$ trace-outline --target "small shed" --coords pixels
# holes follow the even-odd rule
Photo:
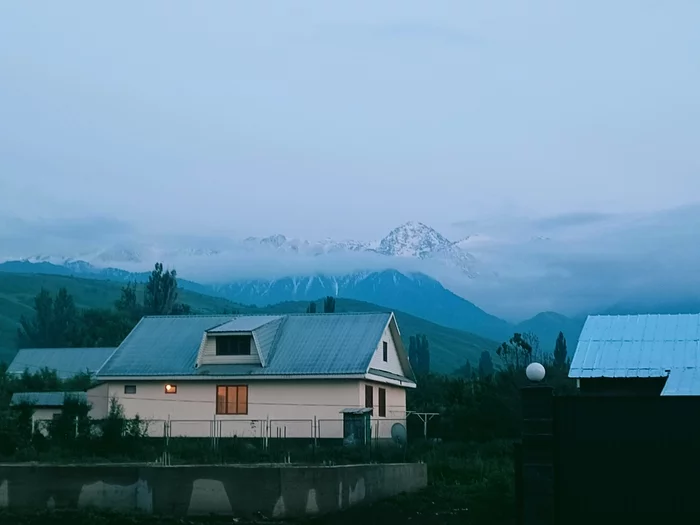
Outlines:
[[[343,435],[344,443],[349,445],[368,444],[371,439],[371,419],[373,408],[346,408],[340,411],[343,415]]]

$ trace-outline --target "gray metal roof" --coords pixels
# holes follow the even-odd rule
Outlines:
[[[45,368],[56,371],[59,378],[66,379],[73,377],[77,374],[87,372],[96,373],[116,348],[40,348],[38,349],[20,349],[8,368],[8,373],[15,374],[20,374],[27,370],[32,373],[38,372]]]
[[[238,316],[218,326],[208,330],[209,333],[220,333],[243,332],[251,332],[261,327],[266,324],[276,320],[281,319],[282,316],[268,316],[262,315],[258,316],[252,315],[254,316]]]
[[[191,376],[195,375],[238,376],[276,376],[365,374],[391,317],[391,313],[344,313],[340,314],[299,314],[280,316],[252,331],[261,348],[264,366],[211,364],[195,368],[196,358],[204,333],[211,328],[230,321],[232,317],[224,318],[193,316],[161,317],[147,317],[142,320],[98,373],[98,377],[133,376]]]
[[[74,397],[82,401],[87,401],[87,396],[85,392],[25,392],[13,394],[10,403],[12,405],[17,405],[23,403],[30,403],[37,407],[62,407],[66,396]]]
[[[694,314],[670,315],[589,316],[582,330],[571,365],[569,376],[574,378],[610,377],[666,377],[671,370],[697,368],[700,364],[700,315]]]

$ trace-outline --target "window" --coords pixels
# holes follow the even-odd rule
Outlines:
[[[136,392],[136,385],[125,385],[124,388],[124,394],[135,394]]]
[[[177,392],[177,385],[170,384],[166,384],[164,389],[166,394],[176,394]]]
[[[383,343],[383,361],[386,362],[388,361],[388,344],[385,340]]]
[[[241,356],[250,355],[251,351],[251,336],[219,336],[215,338],[216,340],[216,356]]]
[[[365,408],[373,408],[374,405],[373,400],[373,387],[370,385],[366,385],[365,388]]]
[[[386,417],[386,390],[382,388],[379,388],[379,400],[378,413],[379,417]]]
[[[225,385],[217,386],[216,409],[216,413],[222,415],[244,415],[248,414],[248,387],[244,385],[231,386]]]

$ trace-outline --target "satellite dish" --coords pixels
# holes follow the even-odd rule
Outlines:
[[[406,444],[407,440],[407,434],[406,427],[400,423],[394,423],[391,428],[391,437],[397,444],[402,445]]]
[[[535,382],[540,382],[544,379],[546,372],[544,367],[541,363],[534,362],[527,366],[526,371],[526,375],[529,380]]]

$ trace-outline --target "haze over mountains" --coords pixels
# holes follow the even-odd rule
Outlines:
[[[182,278],[206,285],[223,287],[237,282],[241,297],[250,296],[252,290],[267,286],[274,297],[286,277],[299,282],[316,282],[317,289],[342,285],[371,273],[394,270],[406,276],[418,273],[431,277],[450,291],[498,317],[518,323],[542,312],[555,312],[575,318],[594,312],[630,312],[659,309],[697,310],[700,275],[695,269],[700,261],[700,206],[689,206],[651,213],[613,215],[581,213],[535,219],[503,216],[495,220],[467,221],[445,226],[444,233],[417,221],[400,225],[378,240],[306,239],[290,238],[280,233],[264,237],[190,236],[147,236],[118,221],[103,220],[93,223],[86,221],[29,223],[16,220],[0,231],[0,258],[6,261],[46,262],[75,268],[88,263],[82,270],[116,268],[132,272],[147,272],[157,260],[176,268]],[[323,281],[334,278],[336,285]]]
[[[700,258],[696,232],[700,230],[700,207],[688,207],[642,215],[575,214],[536,220],[520,219],[450,225],[450,238],[425,224],[412,221],[399,226],[377,241],[323,239],[315,241],[276,234],[264,237],[230,238],[149,238],[130,231],[107,231],[106,236],[70,234],[76,225],[53,224],[51,228],[36,227],[37,236],[27,243],[19,227],[2,243],[4,263],[0,270],[19,273],[50,273],[120,281],[143,280],[156,260],[176,268],[185,288],[242,303],[262,306],[287,301],[310,301],[329,294],[395,308],[442,325],[470,332],[498,341],[506,338],[515,330],[536,332],[548,348],[560,329],[575,339],[585,315],[592,313],[624,313],[698,311],[698,275],[694,269]],[[53,246],[42,249],[42,241],[50,235]]]

